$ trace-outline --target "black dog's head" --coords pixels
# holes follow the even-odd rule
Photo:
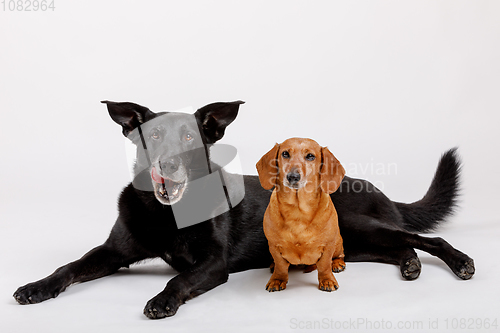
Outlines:
[[[133,183],[135,187],[141,190],[149,190],[153,191],[157,200],[164,205],[173,205],[181,199],[189,185],[189,181],[209,174],[208,150],[207,145],[213,144],[222,138],[226,127],[236,118],[241,101],[212,103],[201,108],[193,114],[187,114],[175,112],[153,112],[147,108],[134,103],[101,101],[106,104],[111,118],[122,127],[123,134],[137,146],[137,155],[134,170],[135,178]]]

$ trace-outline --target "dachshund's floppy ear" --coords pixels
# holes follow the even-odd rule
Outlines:
[[[240,105],[244,103],[243,101],[235,101],[233,102],[218,102],[206,105],[195,112],[195,116],[200,127],[206,139],[206,143],[214,143],[222,138],[226,128],[237,116]]]
[[[279,171],[277,159],[277,153],[278,155],[280,145],[276,143],[274,147],[268,152],[257,162],[256,167],[259,175],[259,179],[262,187],[267,190],[272,189],[276,184],[278,176]]]
[[[345,170],[341,164],[329,150],[327,147],[322,147],[322,164],[320,173],[321,177],[321,189],[325,192],[329,194],[334,193],[339,187],[343,179],[345,174]]]
[[[128,136],[129,133],[136,128],[141,124],[155,117],[155,113],[151,111],[146,107],[133,103],[127,102],[123,102],[101,101],[101,103],[107,104],[108,111],[112,119],[118,124],[122,126],[122,131],[125,136]]]

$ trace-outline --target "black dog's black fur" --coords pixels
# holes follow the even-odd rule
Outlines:
[[[115,273],[119,269],[144,259],[160,257],[180,273],[168,282],[164,290],[148,302],[144,310],[146,316],[153,319],[172,316],[185,301],[209,290],[227,281],[229,273],[255,268],[269,267],[272,261],[262,227],[262,221],[271,193],[261,187],[257,176],[244,176],[245,198],[229,211],[212,219],[186,228],[178,229],[170,206],[161,204],[151,191],[140,191],[130,184],[123,190],[119,200],[119,216],[106,242],[90,251],[80,259],[57,269],[52,275],[19,288],[13,295],[20,304],[38,303],[57,296],[71,284],[95,279]],[[345,177],[339,189],[331,197],[338,212],[340,229],[344,242],[346,261],[375,261],[400,265],[403,278],[410,280],[419,277],[421,265],[414,248],[426,251],[442,259],[460,279],[469,279],[474,273],[473,261],[465,254],[455,249],[441,238],[429,238],[420,236],[414,233],[432,230],[453,211],[456,202],[460,165],[454,148],[442,156],[430,188],[422,200],[412,204],[394,203],[369,182]],[[202,138],[204,144],[211,144],[221,139],[227,126],[235,119],[241,102],[209,104],[195,113]],[[160,115],[136,104],[107,102],[109,112],[113,119],[122,126],[123,132],[126,136],[138,126]]]

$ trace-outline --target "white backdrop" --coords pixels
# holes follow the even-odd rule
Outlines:
[[[497,216],[499,173],[500,3],[493,1],[243,1],[55,1],[55,11],[10,11],[6,0],[6,8],[0,7],[0,110],[1,114],[0,235],[1,262],[0,289],[1,327],[18,331],[68,331],[156,329],[243,330],[285,331],[306,327],[306,323],[326,319],[346,321],[362,318],[393,323],[423,321],[425,328],[438,319],[439,329],[451,328],[452,320],[496,318],[499,309],[497,299],[500,289],[494,279],[500,271],[497,258],[500,229]],[[215,101],[245,100],[222,142],[236,146],[246,174],[256,174],[255,162],[276,143],[294,136],[309,137],[330,148],[352,176],[371,180],[395,201],[412,202],[422,197],[430,183],[440,154],[457,145],[464,164],[461,209],[438,234],[475,259],[478,273],[470,282],[458,281],[440,261],[422,253],[423,272],[416,282],[403,282],[396,267],[378,264],[348,264],[347,271],[337,276],[341,289],[331,295],[315,290],[316,276],[293,273],[288,290],[270,295],[263,291],[270,273],[260,270],[232,275],[228,283],[182,306],[175,317],[152,323],[141,314],[146,301],[161,291],[173,272],[157,261],[115,276],[70,288],[57,299],[33,306],[17,306],[11,295],[19,285],[42,278],[59,266],[75,259],[105,240],[116,217],[116,197],[129,179],[121,128],[110,119],[101,99],[136,102],[156,111],[202,106]],[[369,325],[348,328],[359,332]],[[319,328],[335,328],[331,322]]]

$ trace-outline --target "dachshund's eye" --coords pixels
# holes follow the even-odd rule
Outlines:
[[[158,129],[154,129],[151,134],[151,137],[156,140],[158,140],[160,137],[160,131]]]
[[[195,138],[189,133],[188,133],[184,135],[184,139],[187,141],[191,141]]]
[[[305,158],[307,159],[305,160],[311,161],[315,160],[315,156],[313,154],[309,153],[310,154],[307,154]]]
[[[290,154],[286,151],[285,150],[282,154],[283,158],[287,159],[290,158]]]

